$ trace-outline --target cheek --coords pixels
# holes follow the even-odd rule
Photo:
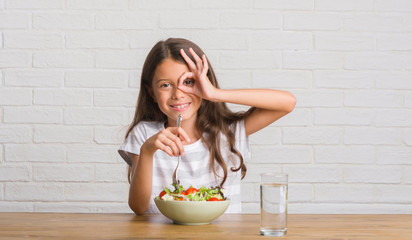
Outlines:
[[[198,105],[201,105],[202,102],[202,98],[200,98],[196,96],[194,96],[193,98],[192,96],[193,101]]]
[[[166,100],[169,99],[169,95],[171,95],[166,92],[161,92],[163,93],[159,93],[155,95],[155,99],[156,98],[158,104],[164,104],[168,101]]]

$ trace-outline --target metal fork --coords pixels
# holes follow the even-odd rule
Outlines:
[[[180,181],[178,177],[178,169],[180,162],[181,159],[180,152],[178,152],[178,158],[177,165],[173,173],[172,179],[173,181],[173,185],[177,191],[178,192],[180,193],[180,191],[179,187]],[[179,114],[177,120],[177,126],[179,129],[181,122],[182,118],[181,114]]]

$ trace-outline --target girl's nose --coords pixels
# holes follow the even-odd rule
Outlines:
[[[172,98],[173,97],[174,99],[178,99],[182,97],[183,95],[185,93],[176,87],[174,90]]]

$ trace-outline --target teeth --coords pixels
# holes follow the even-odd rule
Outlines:
[[[180,109],[181,109],[189,105],[190,104],[186,104],[182,105],[174,106],[175,108]]]

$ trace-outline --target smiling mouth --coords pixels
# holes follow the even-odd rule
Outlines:
[[[185,103],[187,104],[174,105],[170,105],[171,107],[177,110],[183,110],[187,108],[188,106],[189,108],[190,103]]]

